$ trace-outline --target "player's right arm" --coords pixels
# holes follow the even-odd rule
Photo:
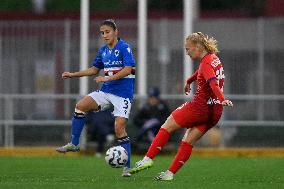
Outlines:
[[[94,66],[91,67],[87,69],[76,72],[66,72],[62,73],[62,78],[65,79],[74,77],[78,77],[89,76],[95,75],[99,73],[100,69]]]
[[[77,77],[90,76],[98,74],[100,70],[104,68],[104,65],[102,59],[103,48],[100,48],[95,59],[94,58],[92,67],[88,68],[87,69],[76,72],[65,72],[62,74],[62,78],[64,79],[68,78]]]
[[[184,87],[184,91],[187,96],[190,92],[191,88],[190,89],[190,84],[196,80],[197,80],[198,70],[193,74],[192,75],[192,76],[188,78]]]

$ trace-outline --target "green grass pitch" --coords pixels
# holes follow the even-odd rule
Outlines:
[[[103,158],[97,158],[88,156],[72,157],[4,157],[0,157],[0,189],[14,189],[18,188],[23,189],[40,189],[44,188],[48,189],[52,188],[69,189],[91,188],[98,189],[156,189],[165,189],[169,188],[174,189],[209,188],[207,189],[234,188],[238,189],[257,188],[269,188],[273,189],[280,188],[284,188],[284,158],[265,158],[261,157],[257,158],[235,157],[192,157],[180,171],[176,175],[174,181],[168,182],[157,182],[152,179],[161,171],[166,170],[171,161],[172,156],[158,156],[154,162],[154,166],[150,169],[127,178],[121,178],[121,169],[110,168],[105,162]],[[132,164],[138,159],[138,156],[134,156]]]

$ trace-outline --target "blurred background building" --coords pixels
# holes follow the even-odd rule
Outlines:
[[[68,141],[70,137],[70,119],[76,100],[79,99],[79,79],[61,80],[61,73],[65,70],[75,71],[79,69],[80,36],[80,0],[0,0],[0,105],[2,112],[0,116],[0,146],[54,146]],[[237,0],[233,1],[219,0],[196,0],[197,3],[193,29],[215,37],[219,41],[220,57],[223,63],[226,75],[225,90],[226,96],[234,102],[234,108],[226,108],[218,127],[201,142],[200,146],[264,146],[275,147],[284,146],[284,83],[284,0]],[[162,97],[172,110],[188,99],[183,94],[183,55],[184,51],[183,24],[183,0],[148,0],[147,74],[147,88],[154,86],[159,86]],[[109,18],[115,19],[118,25],[120,36],[130,43],[137,57],[137,1],[129,0],[90,0],[89,59],[89,66],[102,43],[98,29],[100,21]],[[131,118],[145,100],[147,96],[135,96]],[[98,87],[93,78],[89,78],[89,90],[93,89]],[[131,119],[128,128],[130,136],[135,132]],[[196,62],[193,68],[197,68]]]

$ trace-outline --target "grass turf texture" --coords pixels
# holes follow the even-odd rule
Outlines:
[[[19,188],[24,189],[60,188],[77,189],[82,188],[125,189],[146,188],[146,189],[165,188],[208,188],[212,189],[217,188],[284,188],[284,158],[271,158],[221,157],[192,157],[187,163],[176,175],[174,181],[168,182],[161,182],[153,181],[153,177],[158,173],[165,170],[171,162],[172,156],[158,156],[154,162],[154,166],[150,169],[127,178],[121,177],[121,169],[112,168],[105,164],[104,158],[97,158],[88,156],[72,157],[31,157],[27,156],[23,157],[0,157],[0,188],[11,189]],[[133,161],[138,160],[138,156],[134,156]]]

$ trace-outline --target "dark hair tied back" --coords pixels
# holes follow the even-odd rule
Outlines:
[[[101,26],[105,25],[109,26],[113,28],[113,30],[116,30],[117,28],[115,21],[112,19],[106,19],[108,20],[104,20],[101,24]]]

